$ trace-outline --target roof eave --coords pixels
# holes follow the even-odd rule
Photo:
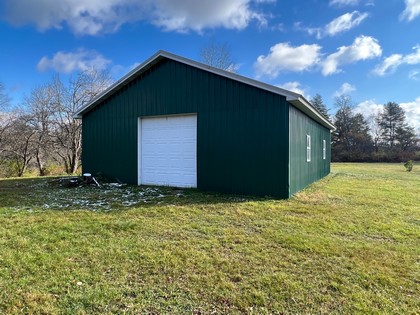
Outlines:
[[[299,95],[299,97],[295,98],[287,98],[287,101],[294,105],[297,108],[324,126],[333,131],[336,129],[334,125],[327,119],[314,108],[303,96]]]
[[[136,67],[121,78],[115,82],[105,90],[99,94],[88,103],[83,106],[76,111],[73,117],[76,119],[82,119],[84,114],[96,105],[102,101],[106,97],[111,95],[123,86],[127,84],[140,75],[159,61],[162,57],[163,51],[159,51],[156,53],[141,64]]]

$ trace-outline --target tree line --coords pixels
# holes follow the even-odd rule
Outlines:
[[[75,173],[79,168],[81,157],[81,121],[73,118],[75,111],[89,102],[112,83],[111,77],[107,73],[94,70],[86,70],[64,82],[57,76],[47,83],[32,90],[29,95],[25,96],[23,102],[18,106],[11,106],[10,100],[4,91],[4,87],[0,84],[0,177],[21,176],[30,168],[41,176],[49,174],[53,168],[58,168],[59,172],[64,172],[70,174]]]
[[[360,113],[356,113],[354,105],[350,96],[344,95],[337,97],[334,104],[337,109],[336,113],[331,118],[321,96],[318,93],[311,101],[312,105],[323,115],[334,123],[336,130],[332,132],[332,141],[331,145],[333,162],[401,162],[420,158],[419,154],[420,148],[420,140],[413,127],[409,126],[406,121],[406,117],[403,108],[394,102],[389,102],[384,105],[382,111],[375,116],[367,117]]]

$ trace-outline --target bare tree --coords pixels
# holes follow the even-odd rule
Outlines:
[[[378,114],[373,114],[369,116],[367,122],[368,120],[371,135],[372,135],[374,150],[378,154],[381,142],[381,129],[377,122],[380,116],[380,112],[376,113]]]
[[[204,63],[210,66],[231,72],[236,73],[237,71],[237,66],[234,62],[231,56],[231,51],[227,43],[220,44],[212,41],[210,44],[202,48],[200,52],[201,60]]]
[[[66,172],[70,174],[76,172],[79,167],[82,147],[81,122],[72,118],[78,108],[82,107],[110,85],[112,81],[108,73],[89,70],[78,74],[65,85],[57,75],[50,82],[33,90],[29,96],[25,98],[24,109],[18,116],[19,119],[14,119],[3,128],[6,124],[0,120],[0,140],[9,139],[6,145],[7,158],[12,159],[17,167],[19,177],[23,174],[30,162],[34,162],[41,176],[46,174],[46,167],[47,163],[54,160],[62,163]]]
[[[66,172],[70,174],[76,172],[79,166],[81,155],[82,146],[81,121],[73,118],[76,110],[85,105],[110,85],[112,81],[110,75],[105,72],[99,72],[94,70],[80,72],[75,78],[71,79],[67,87],[57,78],[52,82],[51,87],[55,94],[54,108],[54,136],[56,147],[56,151],[64,164]]]
[[[30,164],[34,163],[37,167],[40,175],[46,175],[46,166],[49,161],[56,160],[63,164],[66,172],[70,174],[76,172],[79,167],[82,147],[81,121],[72,118],[76,110],[88,103],[112,83],[109,73],[93,70],[88,70],[79,73],[65,85],[58,76],[54,77],[51,82],[34,89],[29,96],[25,98],[22,110],[16,113],[6,112],[1,110],[10,102],[3,92],[3,86],[0,84],[0,160],[7,160],[13,166],[15,175],[22,176]]]
[[[53,159],[53,143],[52,139],[53,131],[53,118],[55,99],[54,88],[53,90],[49,84],[33,89],[29,97],[25,97],[25,103],[28,110],[29,119],[28,123],[33,127],[36,132],[34,142],[34,156],[39,173],[42,176],[46,175],[46,162]]]
[[[3,150],[3,154],[8,160],[12,161],[14,170],[17,176],[22,177],[33,157],[34,147],[34,140],[36,131],[29,122],[31,120],[30,116],[23,113],[20,113],[11,120],[5,132],[5,145]]]

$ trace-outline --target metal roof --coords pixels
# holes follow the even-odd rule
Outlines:
[[[73,118],[81,119],[83,115],[98,105],[104,100],[128,84],[163,59],[169,59],[209,72],[265,90],[277,94],[285,96],[288,102],[322,125],[331,130],[335,130],[334,125],[329,121],[317,110],[300,94],[258,81],[230,72],[209,66],[180,56],[161,50],[160,50],[144,62],[117,81],[104,91],[97,96],[91,101],[77,110]]]

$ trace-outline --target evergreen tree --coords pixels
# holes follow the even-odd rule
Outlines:
[[[402,131],[406,127],[405,120],[405,115],[404,111],[397,103],[393,102],[389,102],[384,105],[384,109],[378,118],[378,124],[381,128],[381,132],[382,144],[386,147],[392,148],[396,146],[397,142],[398,133]]]
[[[335,99],[335,103],[339,108],[334,117],[334,121],[336,128],[332,135],[332,161],[364,161],[370,159],[370,155],[373,150],[373,141],[369,131],[368,123],[362,114],[353,114],[352,103],[350,96],[342,96]]]
[[[334,122],[336,129],[332,134],[332,146],[333,150],[337,153],[341,151],[348,151],[351,145],[350,136],[351,124],[352,112],[350,107],[344,107],[339,109],[336,113],[334,118]]]
[[[400,149],[404,152],[416,150],[415,149],[419,141],[417,138],[413,128],[408,126],[405,128],[398,128],[397,131],[397,139]]]
[[[384,105],[384,109],[377,119],[378,126],[380,127],[381,133],[381,143],[383,148],[389,159],[394,160],[402,160],[407,158],[407,154],[402,154],[405,152],[413,152],[417,145],[418,140],[414,131],[414,129],[407,124],[404,110],[396,102],[389,102]]]
[[[353,150],[356,156],[365,158],[372,152],[374,148],[373,145],[373,141],[368,123],[364,116],[359,113],[352,117],[351,122],[351,135]]]
[[[330,119],[327,108],[323,101],[322,97],[320,94],[316,94],[310,101],[310,102],[325,118]]]

